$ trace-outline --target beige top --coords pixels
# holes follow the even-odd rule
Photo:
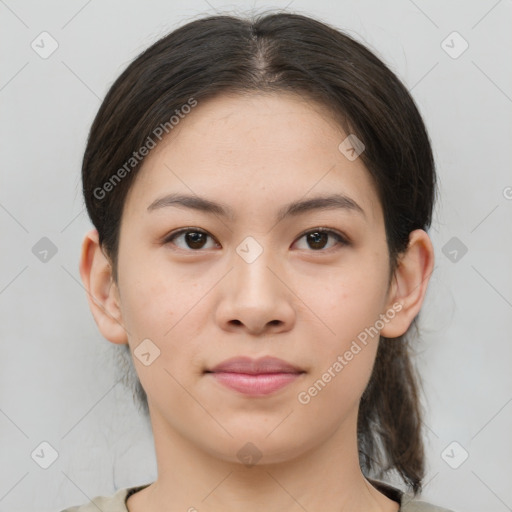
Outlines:
[[[128,512],[126,501],[131,495],[149,486],[151,484],[147,484],[136,487],[119,489],[112,497],[95,497],[90,503],[79,506],[73,506],[60,512],[98,512],[99,509],[103,512]],[[383,482],[369,479],[372,484],[381,492],[391,499],[400,504],[399,512],[452,512],[447,509],[416,500],[411,495],[389,485]]]

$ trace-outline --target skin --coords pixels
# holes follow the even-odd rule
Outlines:
[[[360,158],[350,161],[337,147],[347,136],[324,108],[290,94],[225,95],[199,104],[147,157],[126,198],[120,232],[117,283],[113,281],[111,263],[98,244],[97,231],[88,232],[83,242],[80,270],[94,317],[103,336],[113,343],[130,345],[132,353],[143,340],[150,339],[161,353],[148,367],[134,356],[136,370],[148,397],[158,468],[158,481],[128,499],[129,512],[167,510],[230,511],[397,511],[399,505],[375,489],[361,473],[357,452],[356,425],[359,400],[369,380],[376,354],[377,335],[306,405],[297,400],[298,393],[308,389],[351,345],[358,335],[398,303],[402,308],[382,327],[381,335],[392,338],[404,333],[420,310],[434,263],[433,248],[426,231],[412,231],[409,246],[389,284],[389,264],[382,209],[370,176]],[[279,357],[306,371],[289,385],[265,397],[250,397],[224,387],[203,371],[222,361],[238,355]],[[290,202],[336,192],[350,196],[364,210],[364,215],[348,209],[313,210],[275,222],[276,211]],[[172,192],[202,196],[233,208],[235,220],[182,207],[147,208],[154,200]],[[189,246],[183,235],[164,243],[165,236],[182,227],[201,229],[210,235]],[[251,264],[242,258],[235,249],[250,235],[264,250]],[[338,231],[351,241],[346,246],[331,235],[316,243],[303,234],[320,227]],[[248,442],[254,443],[262,457],[254,466],[245,465],[236,454]]]

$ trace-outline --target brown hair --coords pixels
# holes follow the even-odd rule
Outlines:
[[[394,73],[369,49],[339,30],[309,16],[282,12],[261,14],[250,19],[226,15],[210,16],[187,23],[150,46],[129,65],[110,88],[92,124],[82,166],[83,192],[88,213],[99,234],[100,243],[111,261],[115,280],[120,221],[126,196],[143,159],[137,152],[155,139],[155,130],[162,126],[171,129],[170,117],[192,101],[199,103],[222,93],[294,92],[328,107],[348,134],[355,134],[366,146],[360,156],[373,179],[383,209],[390,262],[390,283],[400,255],[407,248],[410,231],[430,227],[436,184],[435,167],[429,138],[421,116],[410,94]],[[402,336],[391,340],[381,337],[373,372],[360,403],[358,422],[358,441],[361,468],[367,476],[380,476],[395,470],[415,494],[419,493],[424,473],[424,451],[421,433],[421,410],[418,393],[419,379],[411,364],[410,329]],[[147,414],[147,396],[136,378],[136,393]],[[415,317],[411,327],[417,328]]]

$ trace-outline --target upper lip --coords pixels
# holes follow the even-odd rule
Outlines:
[[[249,357],[236,357],[226,360],[205,371],[208,372],[226,372],[233,373],[256,374],[287,373],[303,373],[304,371],[300,368],[279,358],[266,356],[258,359],[253,359]]]

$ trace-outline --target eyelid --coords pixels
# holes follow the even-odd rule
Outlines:
[[[297,240],[303,237],[304,235],[315,232],[325,233],[334,235],[340,242],[346,245],[350,245],[351,241],[349,237],[344,234],[344,233],[332,228],[323,227],[319,225],[318,227],[310,228],[304,231],[297,236]],[[321,251],[315,251],[318,252],[323,252]]]
[[[162,244],[167,244],[171,242],[171,240],[175,238],[184,233],[191,232],[195,232],[204,234],[211,238],[218,244],[219,243],[214,236],[207,231],[193,226],[186,227],[180,228],[171,232],[164,236],[162,240]],[[189,250],[192,252],[200,252],[200,250],[195,250],[197,251]]]

